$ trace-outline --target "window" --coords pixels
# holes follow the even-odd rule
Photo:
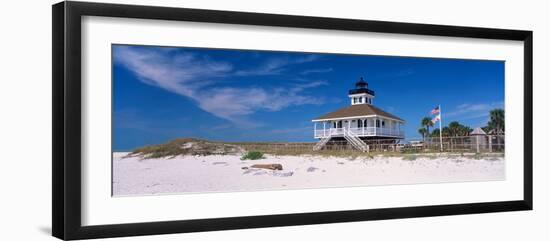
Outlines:
[[[386,126],[385,125],[385,121],[382,121],[382,127]]]
[[[357,98],[355,97],[353,97],[353,103],[355,104],[357,102]]]
[[[380,127],[380,120],[376,120],[376,127]]]
[[[357,127],[359,128],[363,127],[363,121],[362,120],[358,120],[357,123]]]
[[[363,101],[363,97],[359,97],[359,103],[362,103]]]

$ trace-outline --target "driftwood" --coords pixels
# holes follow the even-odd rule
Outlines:
[[[283,170],[283,168],[281,164],[255,164],[250,167],[255,168],[260,168],[272,170]]]

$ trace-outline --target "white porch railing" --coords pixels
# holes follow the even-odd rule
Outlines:
[[[335,137],[341,137],[344,135],[344,131],[347,131],[359,137],[378,136],[400,137],[404,137],[404,131],[396,129],[375,127],[364,127],[359,128],[336,128],[322,129],[318,129],[314,131],[314,138]]]

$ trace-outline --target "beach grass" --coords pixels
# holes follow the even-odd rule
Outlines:
[[[163,144],[145,146],[135,149],[128,156],[141,155],[146,159],[170,157],[175,157],[181,155],[198,155],[202,156],[209,155],[219,155],[234,154],[242,152],[242,148],[234,145],[223,143],[213,142],[192,138],[178,138]]]
[[[464,157],[477,160],[489,157],[503,157],[504,153],[441,152],[434,150],[415,150],[393,151],[380,151],[362,152],[349,148],[313,150],[314,143],[270,143],[248,142],[237,143],[233,142],[215,142],[192,138],[180,138],[158,145],[151,145],[138,148],[131,152],[128,156],[132,156],[139,155],[146,159],[158,158],[175,157],[181,155],[198,155],[202,156],[211,155],[220,155],[237,154],[242,156],[243,160],[252,160],[261,159],[264,155],[285,156],[300,156],[305,155],[327,157],[343,157],[353,161],[358,158],[371,159],[376,156],[389,157],[400,157],[404,160],[413,161],[419,158],[432,159],[447,157]]]

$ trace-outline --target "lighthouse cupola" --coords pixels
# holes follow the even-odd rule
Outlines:
[[[349,94],[348,95],[351,101],[351,105],[363,104],[367,104],[372,105],[375,94],[373,90],[368,89],[368,83],[361,76],[360,80],[355,83],[355,89],[353,89],[349,90]]]

